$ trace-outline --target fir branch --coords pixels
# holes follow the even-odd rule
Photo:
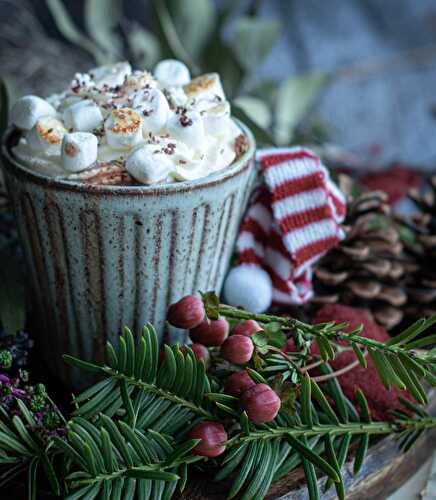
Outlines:
[[[424,378],[432,385],[436,385],[436,377],[433,372],[436,362],[436,350],[426,352],[416,351],[416,337],[436,323],[436,316],[419,320],[408,328],[404,332],[385,343],[359,335],[363,327],[358,328],[351,332],[343,332],[349,324],[342,324],[328,323],[313,325],[308,324],[293,318],[264,314],[255,314],[222,304],[215,305],[217,299],[208,294],[202,294],[206,309],[212,319],[220,315],[229,318],[243,320],[252,319],[263,325],[276,323],[284,330],[289,330],[293,333],[316,341],[320,351],[321,357],[325,362],[334,359],[337,351],[336,342],[341,341],[347,342],[356,354],[357,360],[362,366],[366,367],[365,355],[369,355],[373,361],[380,379],[387,389],[392,384],[403,390],[408,390],[419,403],[426,404],[428,400],[420,378]],[[292,359],[288,361],[301,380],[302,368],[294,363]],[[258,351],[267,352],[267,346],[263,345]],[[271,370],[280,371],[280,365],[267,369]],[[325,380],[333,376],[329,374],[318,379]]]
[[[80,418],[74,419],[68,423],[67,441],[54,437],[55,447],[70,459],[72,466],[66,479],[67,486],[70,494],[67,498],[95,497],[101,494],[103,498],[108,498],[111,492],[119,498],[133,498],[136,494],[140,496],[149,491],[149,498],[158,499],[162,496],[162,487],[170,499],[180,478],[176,472],[180,464],[191,462],[193,457],[189,453],[198,442],[197,440],[188,441],[181,447],[175,449],[167,437],[152,431],[146,432],[131,428],[123,422],[116,424],[108,417],[102,416],[100,427]]]
[[[71,365],[100,375],[104,379],[75,398],[74,402],[78,405],[75,415],[91,419],[102,413],[112,418],[120,409],[124,409],[125,417],[130,425],[149,428],[175,435],[183,427],[187,429],[186,423],[198,418],[212,420],[217,417],[204,405],[204,392],[210,387],[203,362],[197,362],[194,354],[188,347],[183,354],[177,345],[171,347],[165,346],[165,355],[160,368],[157,334],[151,325],[147,325],[136,344],[129,329],[125,329],[116,348],[110,344],[107,345],[107,364],[102,365],[85,362],[66,355],[65,360]]]

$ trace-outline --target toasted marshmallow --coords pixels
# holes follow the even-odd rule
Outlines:
[[[88,132],[93,130],[101,125],[103,121],[103,117],[100,108],[93,102],[89,100],[82,100],[73,104],[64,110],[63,117],[64,122],[67,128],[71,128],[77,131],[83,131]]]
[[[124,82],[123,86],[125,93],[130,94],[134,93],[135,91],[147,88],[154,88],[157,86],[157,82],[151,73],[147,71],[134,71],[132,74],[127,76]]]
[[[29,95],[21,98],[15,103],[11,110],[11,122],[17,127],[21,129],[28,130],[32,129],[35,125],[38,119],[44,116],[55,116],[56,112],[55,108],[45,100],[33,95]]]
[[[181,141],[187,145],[199,150],[203,149],[205,145],[205,131],[202,117],[198,112],[191,110],[184,110],[183,112],[173,113],[168,120],[166,127],[170,135],[176,139]]]
[[[30,130],[26,136],[26,139],[29,145],[32,149],[46,153],[48,155],[58,155],[60,152],[62,140],[66,132],[66,129],[60,121],[50,116],[45,116],[38,119],[34,127]]]
[[[184,86],[184,90],[191,104],[194,105],[196,101],[199,101],[205,99],[218,99],[225,100],[225,96],[219,75],[216,73],[210,73],[208,74],[201,75],[194,79]]]
[[[172,163],[167,154],[162,151],[159,145],[147,144],[132,152],[127,159],[126,164],[126,168],[132,177],[144,184],[152,184],[156,182],[164,181],[168,176],[172,167]]]
[[[123,84],[125,80],[132,72],[132,68],[128,62],[120,62],[118,63],[105,65],[91,69],[88,73],[98,87],[105,85],[112,87],[118,86]]]
[[[182,62],[175,59],[167,59],[159,62],[156,66],[154,70],[154,74],[156,78],[163,87],[172,86],[181,86],[185,85],[189,83],[191,79],[189,70],[186,65]]]
[[[115,149],[127,149],[139,143],[142,139],[142,125],[140,116],[133,109],[127,108],[121,108],[112,111],[106,120],[104,125],[108,144]]]
[[[98,141],[96,136],[87,132],[75,132],[73,133],[66,133],[63,138],[61,151],[62,165],[69,172],[79,172],[87,168],[94,163],[97,159]]]
[[[133,101],[133,107],[141,117],[143,133],[156,132],[162,129],[166,124],[170,111],[168,101],[162,92],[158,89],[143,89],[135,94]]]

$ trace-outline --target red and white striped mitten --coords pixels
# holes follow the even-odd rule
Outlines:
[[[345,215],[346,202],[343,194],[332,181],[327,170],[316,155],[307,149],[299,147],[282,149],[260,150],[257,158],[263,172],[264,184],[256,190],[241,226],[237,241],[238,265],[230,271],[224,286],[224,296],[228,303],[255,312],[266,311],[272,304],[303,304],[312,298],[312,265],[344,237],[340,227]]]

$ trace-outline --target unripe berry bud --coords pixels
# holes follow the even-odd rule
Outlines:
[[[198,455],[208,457],[215,457],[220,455],[225,451],[225,447],[223,444],[227,439],[227,434],[222,424],[210,421],[206,421],[198,424],[189,432],[188,437],[191,439],[201,439],[197,446],[193,448],[193,452]]]
[[[232,363],[239,364],[244,364],[249,362],[253,354],[254,348],[253,343],[250,338],[243,335],[232,335],[225,341],[221,348],[221,356],[228,361]]]
[[[203,360],[206,367],[206,368],[209,366],[210,362],[210,354],[208,349],[203,345],[199,343],[193,343],[188,345],[188,346],[193,352],[197,361]],[[183,347],[179,349],[181,352],[185,352],[185,348]]]
[[[280,408],[281,403],[280,399],[274,391],[267,384],[258,384],[243,393],[241,399],[241,406],[246,411],[248,418],[252,421],[257,423],[270,422],[275,418]]]
[[[284,352],[299,352],[295,344],[295,342],[293,338],[292,337],[287,339],[285,345],[282,350]]]
[[[205,316],[205,312],[202,300],[198,297],[193,295],[188,295],[170,306],[168,310],[167,319],[170,324],[176,327],[184,329],[190,329],[199,325],[203,320]]]
[[[246,320],[236,325],[232,328],[232,334],[248,336],[249,337],[255,333],[264,329],[254,320],[249,319],[251,320]]]
[[[226,319],[221,317],[217,320],[205,320],[190,331],[190,337],[193,342],[200,343],[206,346],[221,346],[228,336],[229,330],[229,325]]]
[[[256,385],[253,380],[246,371],[239,371],[241,372],[236,372],[229,376],[226,381],[224,391],[225,393],[236,397],[240,397],[245,391],[252,387]]]

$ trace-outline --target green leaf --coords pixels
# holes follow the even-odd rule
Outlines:
[[[268,131],[258,126],[246,113],[243,109],[236,105],[232,103],[232,110],[233,116],[242,121],[246,125],[247,125],[253,134],[258,145],[259,146],[275,146],[274,140]]]
[[[22,272],[19,268],[18,264],[12,256],[8,256],[6,252],[2,252],[0,255],[2,262],[8,262],[0,267],[0,319],[4,330],[11,335],[15,335],[18,331],[23,329],[25,324],[26,303],[25,298],[25,288],[23,285],[23,279]]]
[[[340,478],[339,482],[335,483],[336,490],[339,500],[345,500],[345,489],[343,479],[341,473],[341,468],[338,461],[334,447],[332,438],[329,434],[325,438],[325,450],[328,461],[337,472]]]
[[[136,66],[140,68],[151,68],[158,62],[161,57],[161,47],[158,38],[150,31],[141,26],[139,23],[133,22],[127,35],[127,40]]]
[[[180,60],[186,63],[195,74],[200,71],[189,53],[186,49],[181,37],[179,35],[172,19],[165,0],[153,0],[154,7],[159,23],[159,25],[168,47],[170,49],[172,57]]]
[[[262,99],[247,95],[236,97],[233,102],[248,115],[255,124],[264,129],[268,129],[271,125],[272,121],[272,113],[269,107]]]
[[[334,481],[339,483],[340,477],[333,467],[329,464],[315,452],[301,441],[288,434],[287,439],[290,445],[303,456],[305,460],[307,460],[312,463],[318,467]]]
[[[256,441],[249,443],[247,452],[244,457],[243,462],[239,469],[236,477],[228,494],[227,498],[230,499],[236,496],[239,492],[243,486],[247,478],[252,471],[253,465],[257,457],[258,444]]]
[[[267,333],[263,331],[258,331],[260,332],[255,332],[251,337],[252,342],[258,347],[263,347],[267,345],[268,343],[268,337]]]
[[[369,407],[367,401],[363,392],[359,389],[356,392],[356,398],[361,410],[361,415],[364,422],[370,423],[372,419],[371,420],[371,415]]]
[[[365,459],[366,454],[368,449],[369,441],[369,435],[367,434],[363,434],[359,442],[359,446],[356,453],[356,458],[355,456],[353,471],[355,475],[360,471]]]
[[[320,496],[315,469],[312,463],[304,458],[302,460],[303,468],[305,475],[309,497],[310,500],[319,500]]]
[[[240,64],[248,72],[253,72],[264,60],[278,40],[281,34],[282,28],[280,21],[271,19],[246,17],[241,17],[234,22],[233,29],[230,41],[236,56]]]
[[[179,37],[183,40],[183,45],[194,60],[197,60],[211,36],[215,22],[216,16],[215,6],[212,0],[184,0],[181,2],[178,0],[170,0],[169,5],[169,11]]]
[[[168,472],[145,469],[134,469],[130,469],[126,470],[126,476],[133,478],[154,480],[169,481],[177,481],[180,477],[176,474]]]
[[[120,58],[122,46],[120,37],[116,34],[115,30],[119,25],[122,15],[122,0],[86,0],[84,5],[85,23],[88,33],[100,47],[112,62],[116,62]]]
[[[333,410],[331,406],[316,382],[311,378],[311,385],[313,397],[318,403],[321,409],[331,421],[339,426],[340,422],[336,414]]]
[[[387,369],[387,362],[385,356],[380,352],[376,350],[372,349],[368,349],[369,354],[374,363],[381,381],[385,388],[389,390],[391,381],[389,377],[389,373]]]
[[[61,0],[46,0],[46,3],[54,19],[56,25],[60,32],[67,40],[93,55],[98,63],[102,63],[106,61],[106,57],[98,47],[82,33],[80,31],[75,25],[65,6]]]
[[[201,295],[203,302],[206,314],[207,317],[212,320],[216,320],[219,318],[219,314],[218,310],[220,303],[219,297],[212,291],[210,291],[205,293],[201,293]]]
[[[365,368],[367,367],[367,363],[366,358],[364,355],[364,354],[357,344],[356,344],[353,342],[351,342],[351,345],[356,356],[361,366]]]
[[[432,317],[420,319],[418,320],[401,333],[386,342],[387,345],[402,345],[406,344],[410,342],[423,332],[436,323],[436,316],[432,316]]]
[[[311,390],[311,379],[307,373],[302,380],[301,389],[301,418],[303,423],[311,428],[313,426],[312,413]]]
[[[69,355],[65,354],[63,357],[64,361],[71,366],[78,368],[82,370],[94,373],[98,373],[100,374],[104,371],[102,367],[92,363],[81,360]]]
[[[316,99],[329,81],[329,76],[325,73],[314,73],[290,78],[286,80],[280,85],[277,93],[275,109],[276,123],[274,130],[274,135],[276,140],[279,145],[288,145],[292,140],[296,127],[301,121],[313,105]]]

